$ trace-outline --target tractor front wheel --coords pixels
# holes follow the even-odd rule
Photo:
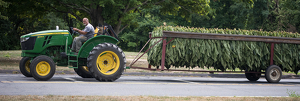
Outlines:
[[[126,67],[126,61],[125,56],[122,50],[117,46],[113,44],[109,43],[105,43],[95,46],[89,54],[89,57],[87,58],[88,66],[89,69],[92,74],[95,78],[96,79],[100,81],[114,81],[120,77]]]
[[[22,74],[27,77],[32,77],[32,76],[30,72],[30,63],[31,65],[30,59],[31,61],[30,57],[23,57],[20,62],[19,64],[19,68]]]
[[[54,66],[56,66],[54,62],[51,58],[47,56],[42,55],[40,56],[39,56],[33,59],[30,65],[30,71],[32,75],[34,78],[35,79],[39,81],[46,81],[52,78],[55,72],[56,67]]]

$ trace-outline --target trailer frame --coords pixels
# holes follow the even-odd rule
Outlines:
[[[129,68],[140,69],[156,71],[180,71],[199,72],[210,72],[208,73],[221,72],[240,73],[252,73],[263,74],[267,72],[259,72],[239,71],[217,71],[197,70],[183,70],[169,69],[165,69],[164,64],[165,66],[165,62],[166,46],[175,38],[184,38],[203,39],[221,40],[238,41],[242,41],[261,42],[269,43],[271,44],[270,49],[270,65],[268,68],[273,66],[274,64],[273,60],[274,56],[274,52],[275,44],[287,43],[292,44],[300,44],[300,39],[298,38],[277,37],[269,36],[264,36],[246,35],[226,34],[205,33],[182,32],[168,31],[167,31],[163,31],[163,36],[161,37],[152,37],[152,33],[150,31],[149,34],[149,39],[148,41],[139,52],[138,54],[129,65]],[[162,47],[161,69],[152,69],[150,64],[148,64],[148,68],[140,67],[136,67],[132,65],[137,62],[142,56],[161,41],[163,42]],[[155,43],[155,44],[151,46],[140,56],[139,55],[144,49],[149,42],[153,39],[157,39],[155,38],[160,38],[160,40],[156,42]],[[173,38],[167,42],[166,38]],[[273,82],[271,81],[267,80],[269,81],[267,82]],[[281,72],[280,77],[282,74]]]

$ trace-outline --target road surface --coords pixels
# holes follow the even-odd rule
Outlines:
[[[177,77],[155,76],[123,76],[119,79],[114,82],[99,82],[93,78],[82,78],[76,75],[54,75],[54,77],[48,81],[37,81],[31,77],[25,77],[21,74],[8,74],[0,73],[0,95],[90,95],[113,96],[141,96],[139,95],[152,96],[289,96],[288,91],[293,91],[300,94],[300,79],[283,79],[278,83],[267,83],[266,78],[261,78],[256,82],[251,82],[244,78],[221,78],[199,77]]]

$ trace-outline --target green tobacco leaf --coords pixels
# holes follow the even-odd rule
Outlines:
[[[265,70],[269,66],[270,62],[270,44],[263,42],[236,41],[213,40],[200,39],[175,38],[174,40],[170,42],[167,46],[166,57],[169,59],[166,59],[167,65],[172,65],[176,67],[184,67],[188,68],[201,67],[201,68],[208,67],[212,67],[215,69],[219,69],[223,71],[227,69],[233,69],[238,68],[241,70],[249,69],[255,71]],[[289,34],[278,32],[273,32],[241,30],[221,29],[192,28],[186,27],[180,27],[165,26],[161,27],[156,27],[153,31],[155,37],[162,37],[162,30],[169,31],[191,32],[204,33],[230,34],[247,35],[280,36],[281,34],[285,34],[284,37],[293,37],[300,38],[297,33],[287,33]],[[300,56],[300,45],[292,44],[275,44],[274,53],[274,64],[280,66],[285,71],[298,71],[300,68],[299,64]],[[161,42],[151,49],[148,53],[148,60],[150,65],[159,66],[161,61],[161,56],[162,44]],[[160,39],[154,39],[150,42],[150,46]]]

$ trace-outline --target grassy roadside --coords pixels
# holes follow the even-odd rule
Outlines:
[[[0,51],[0,70],[19,70],[19,61],[22,59],[21,54],[21,50],[11,50],[7,51]],[[147,68],[148,64],[147,59],[147,54],[145,54],[139,61],[134,64],[134,66]],[[127,66],[130,64],[133,59],[135,59],[136,55],[138,55],[138,52],[124,52],[127,60]],[[128,69],[124,72],[132,72],[151,73],[159,73],[163,71],[151,71],[138,69],[137,69]],[[74,70],[67,67],[59,66],[57,66],[56,71],[63,71],[62,75],[65,72],[74,72]],[[173,72],[168,71],[164,71],[165,72],[172,73],[176,73],[195,74],[209,74],[206,72],[187,72],[175,71],[177,72],[171,71]],[[283,72],[283,75],[296,75],[292,72]],[[230,74],[232,73],[215,72],[215,74]],[[204,68],[204,70],[206,70],[215,71],[214,69],[210,68]],[[184,68],[177,68],[175,69],[186,70],[190,70],[187,68],[182,67]],[[202,68],[196,68],[194,69],[190,69],[193,70],[203,70]],[[237,69],[236,69],[235,71],[241,71]],[[151,68],[155,68],[157,67],[153,67]],[[300,75],[300,73],[297,74]],[[242,74],[244,73],[239,73]],[[174,69],[173,67],[172,69]],[[234,74],[236,74],[235,72]]]
[[[83,101],[81,100],[92,101],[299,101],[300,99],[299,97],[192,97],[194,96],[186,97],[177,97],[161,96],[163,97],[155,96],[70,96],[50,95],[43,96],[31,95],[11,96],[9,95],[0,95],[0,101],[74,101],[78,100]]]

